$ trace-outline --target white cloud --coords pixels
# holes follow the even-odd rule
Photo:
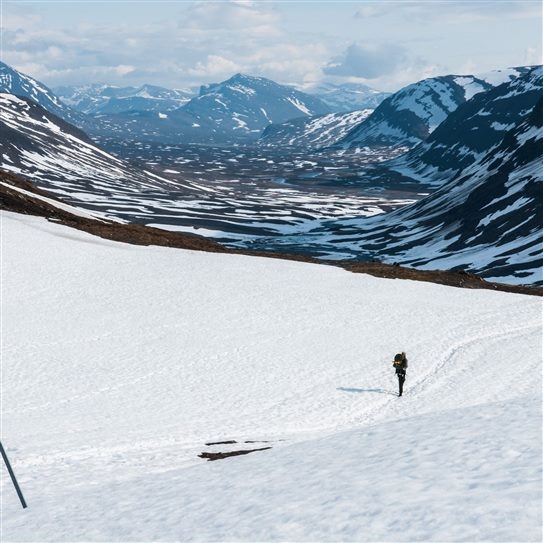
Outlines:
[[[197,62],[195,66],[187,70],[187,74],[203,79],[221,77],[227,77],[237,72],[242,71],[242,67],[237,63],[218,55],[208,55],[208,56],[205,62]]]
[[[351,77],[359,77],[369,79],[373,79],[394,72],[401,65],[405,62],[406,52],[404,48],[400,46],[392,44],[351,44],[340,56],[333,59],[323,68],[323,72],[328,75]]]
[[[310,43],[300,45],[292,43],[280,43],[273,46],[265,46],[253,52],[246,57],[246,64],[249,69],[271,78],[284,82],[299,81],[305,79],[314,79],[320,72],[320,68],[328,55],[328,50],[322,44]]]
[[[365,19],[382,16],[388,13],[390,8],[384,3],[377,3],[368,3],[358,9],[354,14],[354,19]]]
[[[111,0],[106,16],[100,17],[87,3],[85,17],[71,3],[39,2],[27,3],[7,2],[3,4],[2,61],[40,79],[48,86],[94,82],[121,85],[137,85],[148,83],[172,87],[194,86],[215,82],[239,72],[268,77],[282,83],[299,84],[320,79],[359,80],[382,90],[394,90],[421,77],[468,70],[467,59],[481,71],[512,65],[541,63],[540,28],[541,7],[538,2],[492,2],[494,9],[489,9],[489,2],[472,1],[362,1],[357,4],[276,2],[245,0],[184,2],[134,2],[130,6]],[[534,32],[534,21],[521,19],[538,12],[539,33]],[[467,16],[478,22],[460,24]],[[486,19],[496,23],[487,26]]]
[[[203,2],[197,2],[190,6],[186,14],[182,19],[181,24],[192,30],[198,30],[205,34],[210,31],[223,33],[228,32],[234,32],[250,36],[279,36],[281,33],[277,25],[280,17],[266,5],[258,5],[254,2],[248,1],[235,1]]]
[[[376,17],[389,16],[396,16],[401,19],[410,19],[422,22],[437,19],[441,21],[445,20],[450,24],[489,21],[505,17],[520,19],[541,16],[541,2],[532,0],[501,0],[497,1],[483,0],[440,0],[436,1],[424,0],[411,0],[393,1],[371,0],[366,2],[354,12],[354,18],[363,20]]]
[[[128,65],[118,65],[111,68],[117,73],[117,74],[122,76],[134,72],[136,68],[134,66]]]
[[[541,45],[538,47],[533,46],[526,48],[524,58],[524,65],[538,65],[543,64],[543,53]]]

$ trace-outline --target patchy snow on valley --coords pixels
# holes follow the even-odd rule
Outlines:
[[[541,429],[541,298],[486,290],[466,290],[425,283],[375,278],[326,266],[235,255],[224,255],[115,243],[36,218],[2,212],[2,439],[29,506],[23,511],[6,472],[2,470],[1,541],[540,541],[542,440]],[[400,350],[408,351],[409,367],[404,396],[399,399],[391,359]],[[200,453],[271,448],[214,462],[199,458]],[[205,445],[232,439],[236,444]]]

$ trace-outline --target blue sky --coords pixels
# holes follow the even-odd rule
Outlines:
[[[52,87],[68,84],[107,83],[124,86],[148,83],[173,88],[186,88],[223,80],[238,72],[267,77],[279,82],[304,87],[323,80],[337,83],[357,80],[380,90],[394,91],[409,83],[434,75],[480,73],[512,66],[542,63],[542,0],[496,1],[492,0],[304,1],[227,0],[215,1],[130,1],[112,0],[98,1],[0,0],[2,25],[0,56],[2,61]]]

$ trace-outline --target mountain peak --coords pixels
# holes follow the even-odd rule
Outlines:
[[[251,76],[251,75],[238,72],[228,80],[226,81],[229,82],[240,82],[238,81],[247,82],[259,82],[265,80],[265,78],[255,76]]]
[[[213,83],[201,86],[199,95],[201,96],[212,93],[220,92],[227,88],[231,88],[236,85],[242,85],[251,88],[260,87],[263,85],[279,85],[268,79],[241,73],[237,73],[228,79],[218,83]]]

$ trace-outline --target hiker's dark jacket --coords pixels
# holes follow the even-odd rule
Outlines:
[[[396,374],[400,375],[405,376],[408,365],[407,358],[403,358],[401,361],[395,361],[394,360],[393,365],[396,371]]]

